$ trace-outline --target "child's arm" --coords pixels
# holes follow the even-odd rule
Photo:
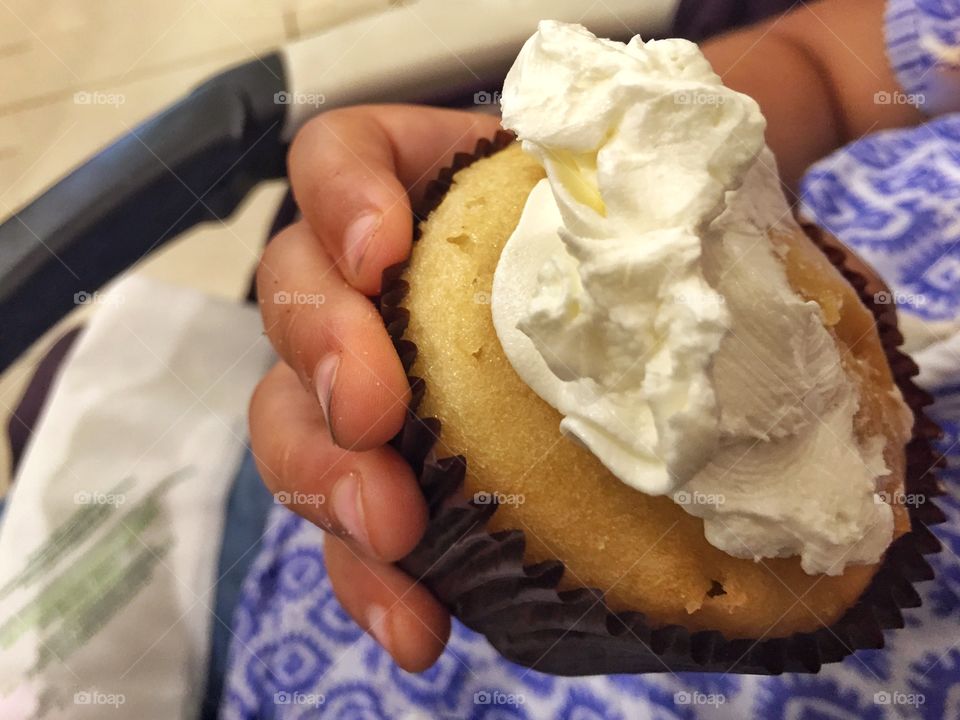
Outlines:
[[[884,0],[825,0],[798,9],[786,15],[709,41],[702,49],[728,86],[755,97],[768,120],[767,141],[777,158],[782,177],[789,188],[795,191],[805,168],[838,147],[876,130],[919,123],[923,116],[914,106],[900,102],[879,102],[875,99],[904,98],[886,56],[883,32]]]

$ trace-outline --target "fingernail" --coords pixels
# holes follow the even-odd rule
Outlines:
[[[367,630],[372,637],[385,649],[390,653],[391,647],[391,641],[386,610],[382,605],[372,604],[367,611]]]
[[[322,358],[316,367],[314,375],[315,390],[329,431],[336,444],[336,439],[334,435],[331,412],[332,394],[337,372],[340,362],[340,355],[336,353],[330,353]]]
[[[355,218],[346,229],[344,236],[344,250],[347,262],[354,274],[358,273],[371,241],[382,222],[382,214],[377,211],[368,211]]]
[[[350,537],[367,547],[370,547],[369,538],[366,529],[362,502],[361,481],[359,474],[355,472],[350,472],[335,483],[332,493],[332,510],[337,521]]]

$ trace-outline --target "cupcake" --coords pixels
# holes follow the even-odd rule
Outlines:
[[[902,624],[899,608],[919,604],[910,582],[931,574],[921,554],[936,549],[921,524],[936,521],[927,437],[935,431],[921,413],[927,399],[909,381],[915,367],[897,351],[896,317],[877,310],[853,259],[819,232],[798,225],[781,190],[773,156],[764,144],[764,120],[754,100],[725,87],[694,44],[680,40],[619,43],[598,39],[580,26],[545,21],[525,45],[503,86],[503,133],[445,171],[431,189],[409,262],[386,273],[381,308],[412,381],[414,404],[396,444],[418,472],[433,518],[427,536],[402,566],[429,585],[467,625],[484,633],[510,659],[562,675],[695,669],[748,672],[812,671],[857,649],[882,645],[881,629]]]

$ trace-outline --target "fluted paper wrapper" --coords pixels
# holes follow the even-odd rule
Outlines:
[[[392,443],[414,469],[431,513],[427,531],[417,548],[397,565],[429,588],[466,626],[484,635],[505,658],[543,672],[568,676],[675,671],[770,674],[786,672],[816,673],[823,664],[837,662],[859,649],[883,647],[883,630],[903,627],[902,609],[921,605],[913,583],[933,578],[933,571],[923,556],[939,551],[940,544],[927,526],[944,521],[944,515],[930,499],[942,493],[932,470],[942,463],[930,444],[940,430],[923,412],[933,399],[912,382],[919,368],[898,349],[902,341],[893,304],[876,304],[865,276],[853,269],[854,257],[826,241],[818,228],[805,227],[809,235],[858,292],[875,317],[884,348],[897,383],[916,420],[908,447],[905,492],[924,497],[909,507],[912,531],[893,542],[867,590],[836,624],[813,631],[775,639],[727,639],[717,631],[692,632],[678,625],[652,627],[641,612],[613,612],[604,604],[602,592],[589,588],[564,591],[557,589],[565,568],[560,561],[524,565],[525,537],[521,530],[490,533],[485,525],[496,510],[496,504],[479,505],[461,498],[460,491],[469,458],[435,456],[435,443],[443,428],[436,418],[418,416],[417,407],[427,389],[422,379],[408,375],[418,352],[416,345],[403,337],[410,314],[401,305],[409,286],[402,276],[406,264],[395,265],[384,272],[380,310],[408,376],[413,396],[403,428]],[[460,153],[428,188],[415,220],[418,225],[440,203],[457,171],[512,144],[515,137],[502,131],[491,140],[480,140],[473,154]]]

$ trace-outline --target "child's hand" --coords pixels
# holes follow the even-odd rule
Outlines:
[[[422,107],[385,105],[330,111],[311,121],[295,138],[288,160],[290,181],[304,219],[281,232],[267,247],[256,276],[266,334],[282,359],[262,381],[250,404],[250,432],[257,465],[268,488],[300,515],[333,533],[324,550],[333,587],[344,608],[387,649],[403,669],[424,670],[440,655],[449,633],[449,614],[425,588],[390,564],[413,549],[427,526],[426,508],[412,471],[386,442],[401,428],[409,395],[407,379],[379,315],[366,296],[379,293],[382,270],[409,255],[412,232],[411,200],[416,202],[428,182],[460,151],[471,151],[479,137],[491,137],[500,125],[495,117]]]

